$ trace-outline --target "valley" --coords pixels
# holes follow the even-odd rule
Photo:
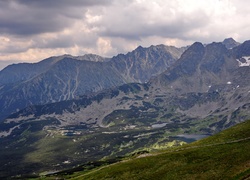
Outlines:
[[[19,79],[10,68],[18,67],[18,64],[8,67],[0,72],[0,80],[8,70],[13,79],[8,83],[1,81],[0,95],[1,99],[2,112],[6,112],[3,119],[0,123],[0,138],[1,142],[0,151],[0,178],[33,178],[83,166],[90,170],[95,168],[95,164],[102,166],[106,163],[118,162],[124,159],[136,156],[148,156],[148,154],[172,151],[171,147],[183,146],[174,154],[169,155],[167,159],[178,154],[177,160],[183,148],[187,154],[209,152],[211,143],[197,149],[193,148],[188,149],[190,143],[199,139],[216,134],[224,130],[250,119],[250,84],[249,77],[250,71],[246,57],[250,56],[250,41],[246,41],[234,47],[227,48],[224,42],[212,43],[205,45],[197,42],[186,48],[167,47],[162,45],[145,48],[140,47],[125,55],[119,55],[109,59],[91,55],[77,58],[72,56],[54,57],[42,61],[38,64],[44,64],[40,70],[37,64],[28,65],[23,64],[19,66],[32,66],[38,68],[35,74],[22,71],[24,80]],[[223,143],[217,142],[226,149],[233,144]],[[246,137],[239,137],[234,143],[242,139],[239,143],[245,143]],[[146,160],[140,157],[136,162],[141,163],[139,159]],[[180,162],[188,163],[181,158]],[[151,167],[146,164],[145,169]],[[215,153],[221,153],[220,149]]]
[[[250,137],[249,130],[250,121],[249,120],[244,123],[239,124],[210,137],[179,147],[170,148],[166,150],[155,153],[132,156],[125,159],[114,162],[110,165],[100,163],[93,168],[87,169],[86,165],[78,168],[56,173],[55,174],[41,177],[41,179],[66,178],[69,179],[126,179],[130,178],[137,179],[193,179],[197,178],[202,179],[248,179],[250,175],[249,157],[250,158],[248,150]]]

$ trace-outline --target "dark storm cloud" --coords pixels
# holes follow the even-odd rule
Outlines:
[[[99,0],[95,1],[87,0],[7,0],[0,0],[0,33],[4,34],[23,35],[21,36],[31,35],[49,32],[55,32],[60,31],[67,27],[71,26],[76,20],[84,19],[86,11],[89,6],[106,5],[110,3],[110,0]]]

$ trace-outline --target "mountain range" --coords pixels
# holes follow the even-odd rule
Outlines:
[[[11,119],[19,118],[20,119],[32,116],[32,118],[57,118],[61,124],[96,124],[99,126],[103,126],[106,119],[117,111],[121,111],[120,113],[131,111],[138,111],[138,119],[145,115],[140,115],[147,111],[154,112],[156,122],[166,115],[165,113],[180,113],[195,118],[203,118],[213,116],[218,114],[218,116],[223,115],[223,120],[227,123],[232,124],[241,121],[232,119],[232,114],[237,109],[242,109],[242,111],[247,111],[249,106],[249,80],[248,76],[250,69],[247,65],[247,61],[243,62],[243,59],[250,56],[249,45],[249,40],[233,49],[227,49],[223,43],[212,43],[205,46],[200,43],[195,43],[188,48],[175,63],[162,73],[157,76],[151,78],[147,84],[127,84],[123,81],[119,82],[123,85],[109,89],[96,93],[90,93],[80,96],[75,97],[73,92],[65,90],[65,95],[61,92],[63,88],[62,86],[59,93],[55,88],[53,93],[45,91],[43,94],[50,95],[50,99],[58,97],[59,103],[45,104],[47,102],[39,101],[39,102],[46,105],[30,106],[9,116],[8,121],[12,121]],[[72,64],[73,67],[79,67],[72,62],[79,62],[63,59],[61,63],[65,61]],[[69,78],[71,77],[65,68],[63,73]],[[165,111],[166,107],[173,107],[171,112]],[[68,64],[68,72],[76,72],[76,70],[72,70]],[[67,87],[76,87],[70,88],[76,91],[77,87],[68,85]],[[86,88],[90,87],[89,83],[85,82]],[[138,47],[135,51],[138,52],[142,48]],[[53,74],[47,74],[48,78],[53,76]],[[53,85],[60,87],[55,81]],[[137,73],[131,73],[130,78]],[[101,77],[96,77],[96,83]],[[94,81],[92,76],[90,83]],[[245,62],[246,66],[240,64]],[[27,94],[32,96],[32,92]],[[141,109],[145,109],[144,111],[140,112]],[[128,57],[132,56],[128,53]],[[69,101],[61,101],[63,100],[71,100]],[[133,56],[136,56],[134,51]],[[82,86],[78,85],[78,88]],[[111,73],[111,71],[106,72]]]
[[[176,141],[179,146],[183,141],[190,142],[186,139],[179,141],[170,137],[183,134],[211,135],[250,118],[250,84],[249,80],[250,70],[250,40],[240,44],[230,38],[220,42],[214,42],[206,45],[197,42],[185,48],[178,48],[161,45],[145,48],[139,47],[130,53],[117,55],[109,59],[94,55],[86,55],[82,57],[74,57],[67,55],[56,57],[52,57],[35,64],[21,64],[9,66],[0,72],[0,84],[1,110],[0,137],[3,145],[0,149],[0,155],[3,165],[0,171],[3,177],[7,176],[5,171],[10,166],[20,170],[14,173],[34,173],[75,166],[83,162],[97,160],[103,158],[122,156],[137,150],[164,148],[171,143]]]
[[[11,65],[0,71],[0,120],[2,120],[12,113],[31,105],[37,105],[73,99],[78,97],[78,96],[128,83],[137,82],[144,82],[149,80],[152,76],[157,75],[164,71],[178,59],[185,49],[186,48],[177,48],[169,46],[160,45],[147,48],[139,47],[126,55],[120,54],[112,58],[104,58],[96,55],[90,54],[79,57],[74,57],[69,55],[65,55],[57,57],[52,57],[37,63],[32,64],[28,63],[18,64]]]

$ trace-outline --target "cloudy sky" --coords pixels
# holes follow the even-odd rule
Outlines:
[[[250,1],[246,0],[0,0],[0,69],[7,64],[19,61],[24,62],[36,62],[50,56],[55,56],[64,54],[81,55],[88,53],[94,53],[103,56],[110,57],[119,53],[125,53],[134,49],[139,45],[146,46],[161,44],[178,46],[178,47],[187,45],[197,41],[205,43],[216,41],[222,41],[224,38],[231,37],[240,42],[250,39],[250,13],[249,9],[250,5]]]

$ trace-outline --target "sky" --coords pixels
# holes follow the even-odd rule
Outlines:
[[[171,45],[179,47],[189,45],[197,41],[204,43],[217,42],[223,41],[226,38],[231,37],[240,42],[250,39],[250,13],[249,9],[250,5],[250,1],[244,0],[0,0],[0,70],[8,64],[20,62],[37,62],[51,56],[56,56],[67,54],[78,56],[90,53],[97,54],[106,57],[111,57],[120,53],[126,53],[134,49],[140,45],[144,47],[160,44]]]

